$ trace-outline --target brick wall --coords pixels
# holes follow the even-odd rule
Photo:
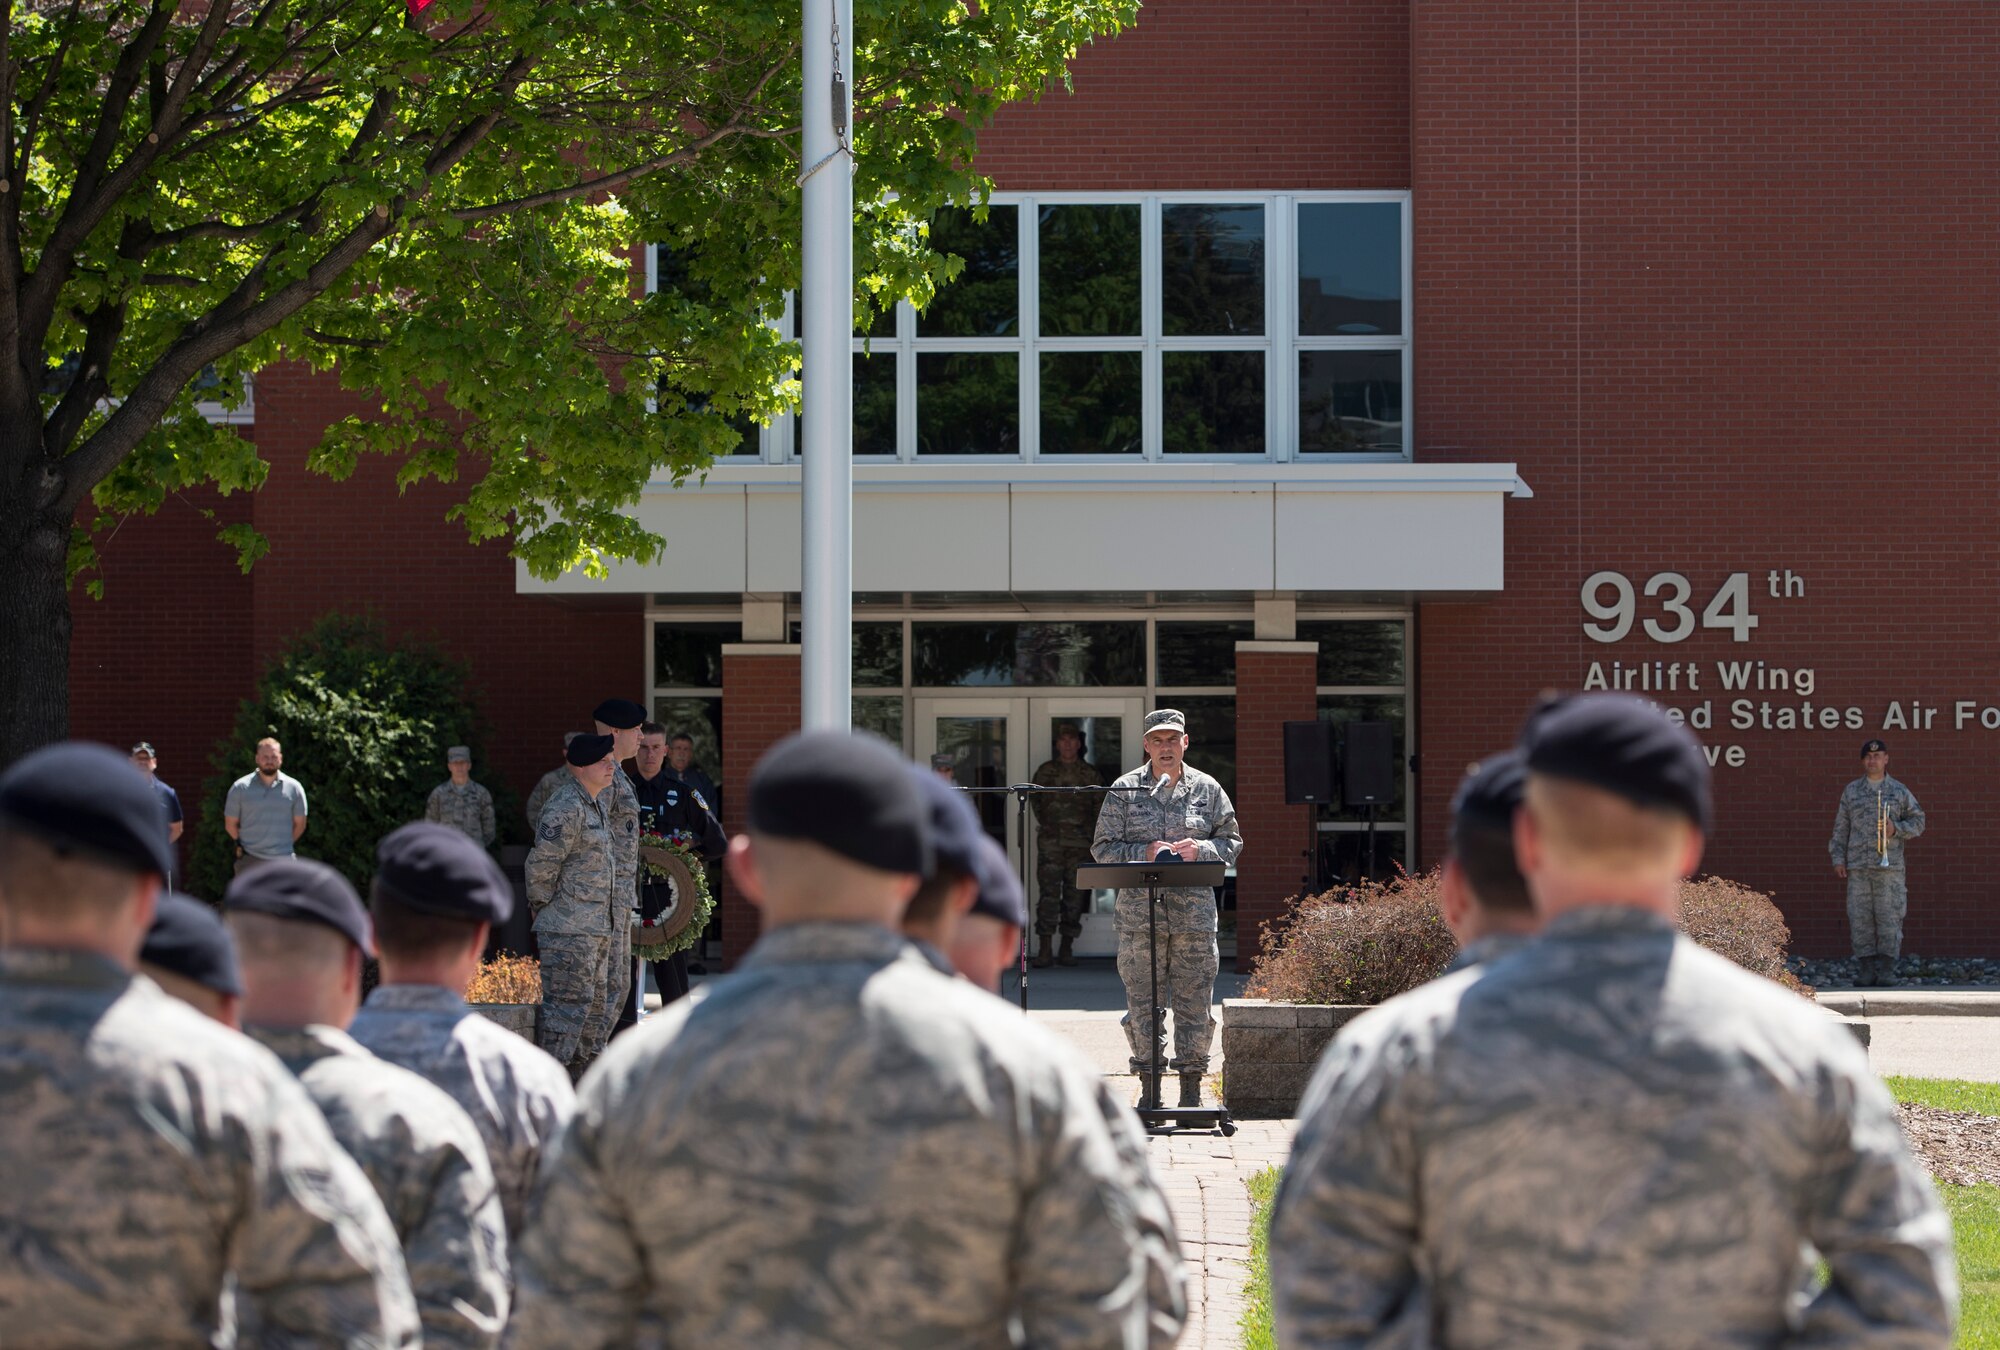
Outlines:
[[[1449,794],[1464,765],[1504,743],[1538,687],[1579,685],[1592,661],[1696,661],[1702,690],[1661,696],[1684,710],[1714,699],[1713,747],[1740,746],[1744,764],[1716,770],[1719,821],[1706,866],[1775,893],[1805,951],[1845,949],[1842,891],[1824,852],[1838,789],[1857,772],[1860,741],[1878,732],[1933,819],[1929,835],[1911,847],[1909,951],[1993,952],[2000,944],[1990,871],[1975,842],[2000,809],[1999,731],[1947,730],[1952,699],[2000,703],[1991,597],[2000,581],[1992,427],[2000,420],[2000,180],[1989,155],[1964,155],[2000,118],[2000,7],[1901,0],[1838,5],[1701,0],[1604,3],[1425,0],[1413,7],[1411,106],[1419,459],[1516,460],[1537,497],[1507,506],[1506,593],[1484,603],[1422,606],[1419,628],[1424,856],[1439,856]],[[1673,645],[1634,635],[1606,647],[1584,637],[1578,587],[1595,570],[1686,575],[1695,614],[1731,572],[1750,572],[1759,626],[1745,644],[1711,628]],[[1867,729],[1787,731],[1727,727],[1730,699],[1857,707]],[[1744,659],[1815,671],[1814,694],[1716,691],[1714,663]],[[1890,700],[1946,706],[1930,731],[1880,730]],[[1763,578],[1787,567],[1805,578],[1803,598],[1771,599]],[[1665,617],[1641,594],[1641,616]]]
[[[1308,807],[1285,805],[1283,723],[1316,720],[1316,643],[1284,643],[1293,650],[1259,650],[1276,644],[1239,644],[1236,657],[1237,719],[1237,794],[1234,801],[1246,846],[1237,866],[1237,970],[1248,971],[1261,949],[1263,925],[1281,916],[1289,899],[1299,896],[1306,865]]]
[[[749,653],[746,645],[726,647],[723,658],[723,763],[722,770],[723,824],[732,837],[743,830],[750,772],[769,746],[801,728],[801,660],[797,646],[774,644],[773,654]],[[719,902],[724,966],[731,966],[754,944],[760,925],[758,911],[726,881]]]

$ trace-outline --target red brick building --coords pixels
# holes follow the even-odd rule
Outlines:
[[[1152,702],[1189,709],[1195,762],[1231,783],[1249,842],[1234,891],[1244,941],[1300,884],[1307,808],[1284,805],[1281,723],[1314,718],[1390,722],[1401,781],[1377,834],[1382,857],[1434,862],[1461,768],[1504,742],[1536,690],[1626,681],[1696,720],[1719,762],[1711,870],[1775,892],[1806,952],[1844,948],[1844,911],[1824,850],[1836,796],[1872,734],[1930,811],[1931,832],[1911,850],[1911,951],[1991,952],[2000,933],[1975,833],[2000,814],[1995,425],[2000,423],[1999,7],[1903,0],[1825,5],[1764,1],[1154,0],[1133,30],[1078,59],[1074,92],[1004,114],[985,142],[983,166],[1003,191],[987,224],[940,223],[978,280],[881,334],[857,361],[857,720],[996,782],[1028,776],[1057,717],[1086,719],[1100,764],[1136,763],[1136,714]],[[124,527],[105,549],[106,601],[77,600],[72,723],[80,736],[153,740],[186,798],[264,658],[319,613],[370,608],[396,629],[437,637],[476,669],[500,774],[525,791],[598,698],[649,688],[664,719],[694,728],[733,817],[749,763],[798,717],[796,429],[775,424],[695,490],[649,492],[640,512],[670,539],[661,564],[542,586],[441,520],[455,489],[428,484],[399,498],[382,463],[339,485],[304,473],[306,451],[351,401],[307,371],[278,367],[258,378],[252,434],[274,470],[254,499],[187,500]],[[256,522],[273,549],[244,577],[197,508]],[[1351,873],[1362,850],[1362,812],[1320,811],[1327,865]],[[727,949],[741,951],[754,916],[726,903]]]

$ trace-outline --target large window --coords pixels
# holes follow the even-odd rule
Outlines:
[[[1317,709],[1319,720],[1335,723],[1382,722],[1390,727],[1394,799],[1374,809],[1374,875],[1380,879],[1406,863],[1409,812],[1411,732],[1407,669],[1407,622],[1401,618],[1302,619],[1297,623],[1297,638],[1318,642]],[[1322,873],[1328,884],[1353,881],[1368,873],[1369,809],[1336,803],[1318,810]]]
[[[1411,363],[1407,193],[1360,193],[999,196],[983,213],[949,208],[931,222],[931,243],[964,263],[922,314],[903,304],[854,337],[854,451],[859,456],[892,459],[1210,460],[1408,457],[1407,393]],[[792,419],[779,419],[764,439],[773,460],[795,454]]]

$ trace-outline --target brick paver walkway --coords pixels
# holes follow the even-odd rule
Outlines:
[[[1149,1141],[1149,1154],[1171,1205],[1183,1246],[1188,1284],[1189,1319],[1180,1344],[1188,1350],[1233,1350],[1241,1344],[1239,1327],[1249,1251],[1250,1200],[1246,1183],[1252,1175],[1286,1159],[1295,1121],[1243,1121],[1232,1138],[1197,1134],[1154,1136]]]

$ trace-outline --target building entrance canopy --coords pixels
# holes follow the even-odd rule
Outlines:
[[[1504,500],[1532,494],[1509,464],[1259,464],[1019,466],[907,465],[857,466],[854,505],[854,587],[861,591],[1032,591],[1209,589],[1397,592],[1408,595],[1496,592],[1503,586]],[[516,570],[521,593],[795,592],[801,589],[799,477],[796,465],[723,465],[699,485],[650,489],[637,508],[640,521],[667,541],[663,555],[651,564],[614,564],[602,583],[576,573],[545,583]]]

